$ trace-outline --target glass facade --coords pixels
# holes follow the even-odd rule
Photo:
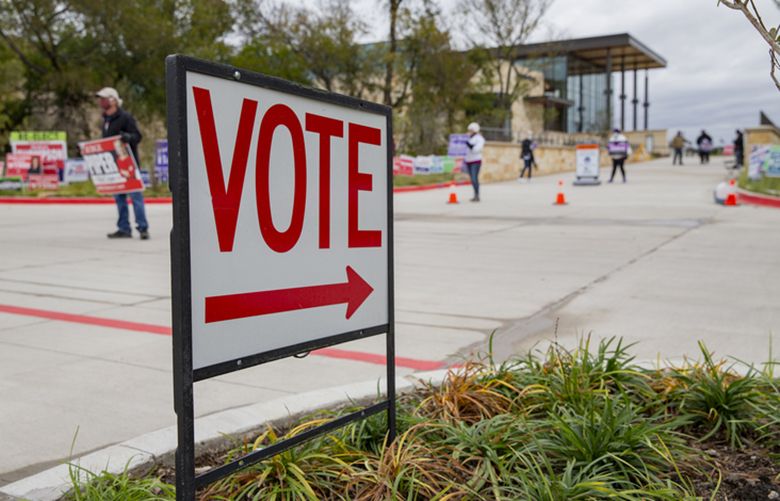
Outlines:
[[[558,101],[545,104],[544,129],[568,132],[602,132],[608,129],[611,121],[607,116],[606,89],[606,79],[604,69],[595,66],[572,55],[540,57],[516,61],[518,65],[544,73],[544,96]]]

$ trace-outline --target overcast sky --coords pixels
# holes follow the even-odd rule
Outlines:
[[[689,139],[694,139],[702,128],[707,129],[718,144],[720,138],[730,142],[734,135],[734,129],[758,125],[759,110],[764,110],[774,122],[780,124],[780,93],[770,79],[768,47],[742,14],[717,4],[717,0],[554,0],[546,18],[546,27],[535,36],[536,41],[542,41],[552,32],[559,38],[575,38],[627,32],[666,59],[668,68],[650,71],[650,128],[682,129]],[[378,40],[387,30],[378,11],[384,0],[358,0],[358,9],[372,25]],[[769,26],[780,24],[780,11],[771,0],[755,0]],[[446,12],[457,0],[438,0]],[[626,125],[631,125],[630,103],[627,102]],[[632,81],[627,74],[626,88],[630,90]],[[639,126],[644,122],[640,106]],[[614,119],[619,123],[619,110]],[[619,86],[618,75],[613,82]],[[643,88],[640,80],[640,96]]]

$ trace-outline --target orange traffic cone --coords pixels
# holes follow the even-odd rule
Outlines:
[[[567,205],[567,204],[564,193],[563,192],[563,180],[559,180],[558,185],[559,188],[558,191],[554,205]]]
[[[447,203],[448,204],[457,204],[459,203],[455,189],[455,183],[453,180],[450,185],[450,190],[449,197]]]
[[[724,206],[738,206],[737,199],[735,188],[735,179],[730,179],[729,183],[731,191],[728,194],[724,202]]]

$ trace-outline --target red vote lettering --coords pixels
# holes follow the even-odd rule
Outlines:
[[[292,109],[285,105],[278,104],[271,107],[264,115],[260,127],[257,151],[256,180],[257,211],[260,230],[268,246],[273,250],[280,253],[288,251],[294,247],[300,237],[304,222],[306,199],[306,167],[305,144],[301,125]],[[286,231],[278,231],[274,225],[271,212],[269,183],[270,177],[270,171],[269,166],[271,149],[274,133],[278,125],[288,128],[292,141],[294,176],[294,189],[292,215],[290,225]]]
[[[319,248],[325,249],[330,247],[330,183],[331,161],[331,137],[343,137],[343,121],[337,120],[314,114],[306,113],[306,130],[320,134],[319,149],[320,180],[319,185]]]
[[[243,100],[233,154],[227,189],[225,185],[210,94],[207,89],[193,87],[194,98],[206,168],[220,252],[231,252],[233,247],[241,196],[258,102],[250,99]]]
[[[358,191],[372,191],[372,175],[359,172],[358,157],[360,143],[375,145],[381,145],[381,131],[375,128],[349,123],[348,156],[348,247],[352,248],[363,247],[381,247],[382,230],[361,230],[358,226]]]

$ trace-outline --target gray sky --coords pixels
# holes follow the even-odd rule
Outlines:
[[[695,139],[702,127],[709,131],[717,144],[721,138],[730,143],[735,129],[757,125],[759,110],[764,110],[776,123],[780,123],[780,93],[770,79],[768,47],[742,14],[717,4],[717,0],[555,0],[546,17],[546,26],[533,38],[540,42],[552,33],[558,38],[575,38],[627,32],[665,58],[668,68],[650,71],[650,128],[682,129],[689,139]],[[379,39],[386,31],[379,6],[386,2],[378,0],[359,0],[356,5]],[[780,24],[780,12],[771,0],[755,0],[769,26]],[[438,0],[445,11],[455,4],[455,0]],[[627,102],[626,124],[631,125],[630,103]],[[630,90],[632,80],[627,76],[626,87]],[[640,105],[639,126],[643,123]],[[617,74],[614,82],[619,86]],[[640,96],[643,87],[640,79]]]

